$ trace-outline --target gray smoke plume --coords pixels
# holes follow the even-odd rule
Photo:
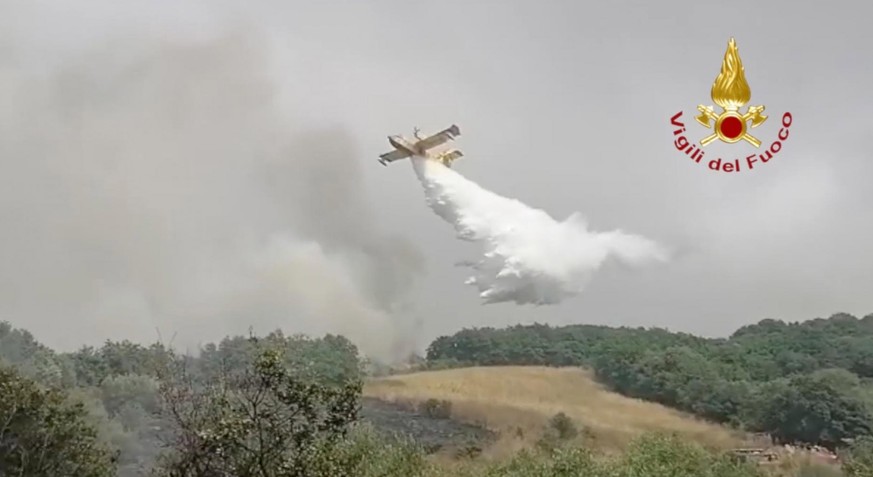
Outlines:
[[[341,128],[311,131],[278,108],[276,85],[270,81],[268,53],[260,42],[240,33],[212,41],[179,43],[144,40],[116,44],[82,54],[47,72],[21,69],[10,54],[0,64],[0,89],[5,100],[0,115],[0,221],[0,318],[30,329],[49,345],[65,348],[112,339],[154,340],[157,327],[165,337],[177,332],[176,345],[191,346],[252,328],[259,334],[280,327],[288,333],[343,333],[369,354],[388,359],[409,337],[404,298],[424,262],[416,249],[400,237],[387,236],[376,224],[359,178],[359,155],[350,136]]]

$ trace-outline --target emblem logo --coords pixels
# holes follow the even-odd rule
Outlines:
[[[740,140],[745,140],[754,146],[759,147],[761,143],[747,132],[747,123],[751,121],[750,127],[754,128],[762,124],[768,118],[760,113],[764,112],[765,106],[751,106],[745,114],[738,112],[751,99],[751,90],[745,78],[745,72],[737,48],[735,40],[731,38],[722,64],[721,71],[712,86],[710,99],[724,110],[721,114],[716,115],[712,106],[699,105],[697,110],[702,113],[695,118],[702,126],[711,129],[710,120],[714,121],[715,132],[700,141],[701,146],[705,146],[717,138],[727,143],[734,143]]]
[[[743,141],[756,148],[760,148],[762,142],[748,131],[764,124],[768,117],[764,115],[765,105],[750,106],[745,113],[741,110],[751,100],[751,89],[745,77],[745,72],[735,40],[731,38],[724,56],[721,69],[711,88],[711,100],[723,110],[717,113],[713,106],[698,105],[697,110],[700,114],[694,118],[698,123],[713,132],[699,141],[699,146],[689,142],[683,134],[686,126],[679,120],[682,116],[682,110],[671,118],[671,124],[679,129],[674,129],[675,147],[689,156],[699,164],[704,154],[702,149],[717,139],[728,144],[733,144]],[[781,150],[782,144],[788,137],[788,129],[792,121],[791,113],[786,112],[782,118],[782,127],[779,131],[779,140],[773,142],[763,154],[748,155],[745,162],[750,170],[756,162],[765,163]],[[740,160],[728,161],[719,158],[709,161],[709,169],[727,172],[739,172],[741,168]]]

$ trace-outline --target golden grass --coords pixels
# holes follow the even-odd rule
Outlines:
[[[509,366],[505,367],[477,367],[423,372],[373,379],[365,384],[363,395],[393,402],[421,402],[431,398],[452,401],[452,418],[462,421],[481,424],[502,435],[489,454],[506,455],[529,445],[538,439],[548,420],[558,412],[563,412],[573,419],[579,428],[588,430],[588,437],[581,437],[588,445],[606,452],[620,451],[634,438],[647,431],[676,432],[701,444],[721,449],[744,445],[745,436],[718,425],[708,423],[657,404],[625,397],[607,390],[594,380],[590,372],[579,368],[561,368]]]

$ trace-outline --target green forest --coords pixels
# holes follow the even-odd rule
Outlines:
[[[322,425],[320,406],[331,399],[329,390],[342,389],[348,397],[344,405],[353,409],[360,389],[361,365],[356,346],[343,337],[331,335],[316,339],[300,335],[286,336],[277,331],[263,338],[237,336],[204,346],[197,357],[178,355],[160,343],[145,346],[127,341],[105,343],[101,348],[85,347],[73,353],[57,353],[38,342],[28,331],[13,328],[7,323],[0,323],[0,423],[7,417],[11,425],[0,429],[0,475],[67,476],[120,476],[163,475],[167,476],[252,475],[211,473],[215,463],[201,462],[199,470],[187,466],[182,460],[217,452],[216,444],[202,439],[202,433],[224,418],[236,424],[248,422],[234,419],[248,413],[252,404],[265,405],[253,400],[244,405],[227,391],[243,390],[264,393],[264,385],[289,403],[272,403],[284,414],[298,412],[299,406],[306,406],[307,419],[299,420],[304,427]],[[269,369],[257,367],[268,350],[276,363]],[[47,442],[39,460],[34,454],[35,442]],[[289,438],[295,435],[297,424],[284,423]],[[278,380],[267,384],[253,381],[261,378]],[[241,432],[238,428],[222,432]],[[282,379],[289,381],[280,389]]]
[[[821,445],[832,449],[847,445],[857,438],[873,434],[873,314],[860,319],[847,314],[835,314],[829,318],[792,323],[769,319],[740,328],[728,338],[708,339],[661,329],[624,328],[584,325],[553,327],[545,325],[517,326],[504,329],[466,329],[453,335],[436,339],[426,351],[429,367],[484,365],[509,365],[587,366],[594,370],[598,379],[621,394],[664,404],[710,420],[755,432],[767,433],[778,443],[800,442]]]
[[[736,477],[764,475],[762,470],[668,435],[644,435],[621,456],[598,456],[583,448],[560,446],[521,452],[507,461],[482,463],[471,461],[448,466],[432,462],[418,444],[401,436],[390,438],[359,422],[362,383],[373,366],[361,357],[355,345],[342,336],[328,335],[318,338],[275,332],[263,337],[237,336],[203,346],[197,356],[179,354],[160,343],[145,345],[122,340],[63,354],[49,349],[26,331],[0,321],[0,475],[101,477],[314,476],[441,476]],[[435,340],[428,348],[424,368],[481,365],[529,365],[592,367],[601,381],[622,394],[658,402],[743,429],[769,433],[779,442],[808,442],[838,448],[845,461],[842,475],[854,477],[873,475],[873,315],[861,319],[843,314],[796,324],[767,320],[740,329],[727,339],[707,339],[661,329],[621,328],[581,325],[554,327],[543,325],[469,329]]]

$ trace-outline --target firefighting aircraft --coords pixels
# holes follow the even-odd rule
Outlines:
[[[400,135],[388,136],[388,141],[396,149],[380,155],[379,162],[385,166],[394,161],[415,156],[438,161],[447,167],[451,167],[452,162],[456,159],[463,156],[463,153],[456,149],[452,149],[444,152],[431,152],[430,150],[451,140],[460,135],[460,131],[457,125],[453,125],[448,128],[422,139],[419,128],[414,128],[414,135],[417,141],[411,141]]]

